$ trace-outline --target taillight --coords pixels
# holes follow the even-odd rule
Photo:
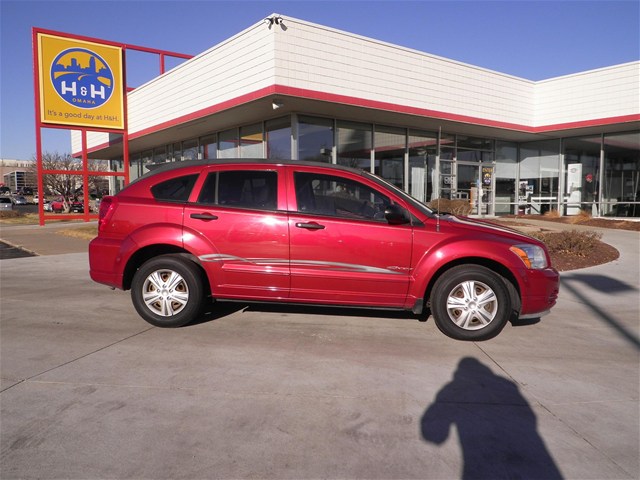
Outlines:
[[[106,196],[101,199],[98,220],[98,231],[101,232],[107,224],[115,208],[117,201],[115,197],[111,196]]]

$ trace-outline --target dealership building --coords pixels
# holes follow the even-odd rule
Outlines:
[[[91,131],[86,138],[90,158],[109,160],[113,169],[128,169],[129,179],[135,179],[157,163],[195,159],[256,158],[309,160],[348,165],[376,173],[425,203],[441,197],[469,202],[473,215],[488,216],[555,211],[571,216],[583,209],[597,216],[640,217],[640,61],[538,81],[532,81],[285,16],[273,15],[127,93],[129,162],[124,162],[123,136]],[[79,134],[71,134],[74,153],[83,150]],[[114,192],[123,187],[122,179],[112,176]]]

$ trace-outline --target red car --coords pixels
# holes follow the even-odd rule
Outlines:
[[[89,245],[91,279],[118,289],[130,290],[134,307],[147,322],[160,327],[180,327],[198,318],[205,302],[233,300],[401,309],[426,317],[432,314],[439,329],[452,338],[478,341],[496,336],[510,319],[542,317],[556,302],[560,280],[543,243],[525,235],[484,222],[437,213],[379,177],[360,170],[320,163],[289,161],[204,160],[166,164],[141,177],[114,196],[104,197],[99,208],[99,234]]]
[[[59,197],[51,202],[50,203],[51,211],[55,213],[62,213],[67,209],[67,205],[65,201],[62,197]]]

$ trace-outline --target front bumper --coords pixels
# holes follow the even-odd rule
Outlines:
[[[520,313],[520,318],[534,318],[542,316],[548,313],[552,307],[556,304],[559,292],[560,278],[559,272],[553,268],[548,268],[541,270],[526,270],[521,278],[523,281],[520,287],[522,303]]]

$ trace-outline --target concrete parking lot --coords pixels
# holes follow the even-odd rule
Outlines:
[[[479,343],[458,342],[444,337],[433,324],[395,313],[384,312],[220,304],[194,325],[172,330],[151,327],[136,315],[127,292],[112,291],[89,280],[87,255],[82,243],[54,246],[68,241],[46,227],[26,236],[27,227],[2,227],[2,239],[38,250],[38,236],[50,254],[0,261],[1,479],[108,478],[417,479],[514,478],[639,479],[640,277],[640,233],[605,230],[603,239],[620,250],[622,256],[610,264],[564,273],[558,306],[538,323],[510,325],[496,339]]]

